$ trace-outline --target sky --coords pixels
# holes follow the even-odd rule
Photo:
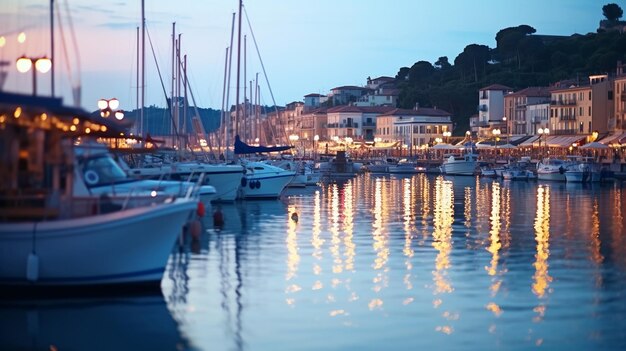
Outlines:
[[[433,63],[441,56],[447,56],[451,63],[466,45],[475,43],[496,47],[495,36],[500,29],[526,24],[536,28],[537,34],[556,35],[595,32],[602,17],[602,6],[610,1],[584,0],[484,0],[480,1],[454,0],[443,1],[401,0],[380,1],[368,0],[248,0],[244,2],[243,33],[246,37],[246,81],[254,80],[258,72],[262,104],[273,105],[268,82],[277,105],[303,100],[304,95],[311,93],[328,94],[331,88],[346,85],[365,86],[367,77],[395,76],[400,67],[409,67],[421,59]],[[120,100],[120,109],[131,110],[137,106],[137,27],[141,25],[141,0],[55,0],[63,27],[62,33],[57,29],[55,43],[56,95],[64,97],[65,104],[73,104],[70,86],[79,84],[82,90],[80,106],[95,111],[97,99],[114,97]],[[171,89],[171,43],[172,23],[176,22],[177,33],[181,33],[181,52],[188,57],[188,77],[197,107],[222,108],[225,54],[230,42],[233,13],[237,11],[238,0],[146,0],[146,105],[165,106],[166,102],[155,61],[155,56],[168,96]],[[13,62],[23,54],[31,57],[50,56],[49,31],[49,0],[3,0],[0,9],[0,34],[7,42],[0,50],[0,60],[12,62],[5,68],[9,74],[3,90],[32,93],[32,75],[16,73]],[[38,95],[50,95],[50,73],[37,73]],[[235,102],[236,50],[232,60],[230,103]],[[247,14],[267,76],[266,81],[246,18]],[[17,35],[26,32],[26,42],[18,44]],[[243,69],[239,100],[243,100]],[[626,0],[614,2],[626,10]],[[148,36],[152,42],[155,54],[153,56]]]

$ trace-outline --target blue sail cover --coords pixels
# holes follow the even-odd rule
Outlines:
[[[284,151],[292,148],[292,146],[279,146],[275,147],[257,146],[251,146],[241,141],[239,135],[235,135],[234,154],[247,154],[267,152],[275,152]]]

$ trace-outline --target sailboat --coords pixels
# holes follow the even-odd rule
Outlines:
[[[296,174],[295,170],[287,170],[262,162],[239,159],[239,163],[245,168],[245,177],[241,180],[240,195],[242,199],[278,198],[286,187],[292,180]],[[235,129],[236,133],[234,147],[234,151],[235,155],[249,154],[267,152],[278,152],[288,150],[292,146],[265,147],[267,146],[252,146],[241,141],[239,134],[239,119],[240,107],[239,103],[240,77],[241,45],[241,27],[243,4],[242,0],[239,0],[239,7],[237,69],[235,119]]]

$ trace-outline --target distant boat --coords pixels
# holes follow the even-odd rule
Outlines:
[[[463,154],[459,155],[453,154],[444,155],[443,163],[441,167],[442,174],[450,175],[474,175],[476,171],[478,156],[475,151],[475,144],[471,143],[466,143]]]

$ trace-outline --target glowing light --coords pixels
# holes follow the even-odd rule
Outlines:
[[[42,57],[44,58],[40,58],[35,61],[35,66],[36,70],[42,73],[47,73],[52,67],[52,63],[50,59],[46,57]]]
[[[106,126],[102,126],[101,129],[102,132],[106,132],[107,131],[107,127]]]
[[[24,32],[20,32],[17,38],[17,40],[19,44],[23,44],[26,40],[26,33]]]
[[[16,119],[20,117],[22,112],[22,111],[21,107],[17,107],[13,114]]]
[[[41,119],[42,121],[46,121],[48,116],[47,115],[46,113],[42,113],[41,115]]]
[[[77,129],[76,125],[71,125],[69,129],[73,132],[77,130]]]
[[[152,190],[154,191],[151,191],[151,197],[156,197],[157,195],[157,194],[156,190]]]
[[[80,122],[80,120],[79,119],[75,117],[74,119],[73,117],[73,121],[72,121],[74,125],[78,125]]]
[[[4,47],[6,44],[6,38],[4,36],[0,36],[0,48]]]
[[[115,112],[115,118],[118,120],[122,120],[124,117],[124,112],[120,110],[119,110]]]
[[[99,101],[98,99],[97,105],[100,110],[103,110],[107,108],[108,106],[108,101],[104,99],[100,99]]]
[[[16,67],[19,73],[25,73],[27,72],[31,69],[32,65],[32,61],[31,59],[24,56],[21,57],[16,60]]]
[[[92,131],[91,130],[90,128],[86,128],[85,131],[86,134],[88,134]]]
[[[6,119],[6,116],[4,115],[0,115],[0,123],[4,123]]]

